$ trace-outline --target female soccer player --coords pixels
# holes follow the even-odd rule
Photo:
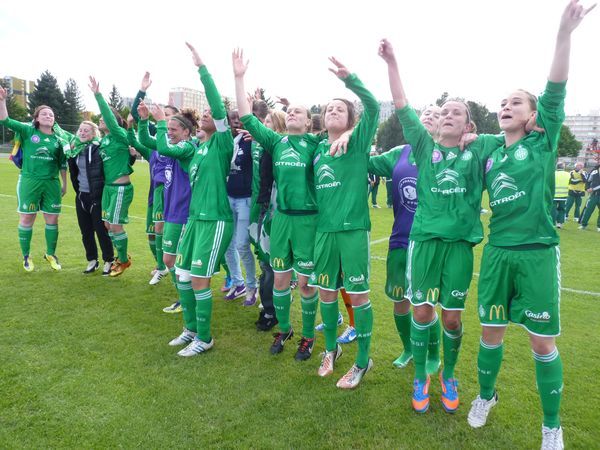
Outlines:
[[[61,270],[61,266],[55,254],[58,237],[58,218],[61,211],[62,196],[66,193],[66,160],[62,149],[67,146],[67,142],[58,137],[53,128],[55,124],[54,113],[50,107],[41,104],[34,110],[33,124],[22,123],[9,118],[6,106],[7,90],[0,86],[0,124],[20,134],[22,141],[23,161],[17,187],[17,195],[19,219],[18,233],[23,259],[23,267],[28,273],[34,270],[33,260],[30,256],[30,247],[33,226],[39,210],[43,211],[45,223],[46,252],[44,256],[53,270]],[[62,190],[58,177],[60,171],[62,182]]]
[[[212,275],[218,271],[219,264],[231,240],[233,231],[232,214],[226,191],[226,181],[233,152],[233,138],[227,124],[225,107],[218,91],[204,63],[193,46],[186,43],[192,54],[193,62],[197,67],[211,108],[203,113],[200,122],[207,139],[198,148],[186,139],[175,145],[168,143],[167,132],[175,136],[176,119],[169,120],[169,132],[163,111],[157,106],[153,107],[152,114],[157,121],[157,149],[159,153],[179,160],[183,167],[187,167],[191,188],[189,215],[177,252],[176,269],[181,282],[191,282],[195,300],[196,334],[193,339],[178,355],[186,357],[194,356],[213,348],[214,342],[211,332],[212,295],[210,285]],[[190,126],[182,121],[186,130]],[[188,306],[184,303],[184,315]]]
[[[128,237],[123,225],[129,223],[128,210],[133,198],[134,190],[129,177],[133,170],[130,164],[129,142],[125,128],[125,122],[120,115],[109,107],[99,90],[99,84],[95,78],[89,76],[90,88],[94,94],[102,116],[99,123],[99,129],[104,135],[100,144],[100,153],[102,157],[105,179],[102,201],[103,219],[109,231],[113,244],[117,250],[118,257],[113,265],[109,276],[113,277],[119,276],[132,265],[128,253]]]
[[[585,16],[595,5],[586,9],[575,0],[571,0],[563,12],[556,40],[555,52],[544,93],[537,101],[534,96],[523,90],[514,91],[502,100],[498,114],[499,124],[505,135],[505,145],[495,150],[487,161],[485,179],[492,211],[489,240],[484,249],[478,291],[478,309],[482,330],[478,359],[479,394],[472,404],[468,417],[469,424],[476,428],[485,425],[490,410],[498,401],[495,385],[503,357],[503,338],[509,321],[523,326],[528,332],[536,370],[536,383],[543,410],[542,449],[560,449],[564,447],[559,412],[563,384],[562,363],[554,339],[560,332],[560,265],[559,238],[553,225],[551,213],[554,190],[554,171],[557,155],[557,146],[564,117],[565,87],[569,69],[571,35]],[[537,125],[544,129],[545,133],[534,131],[527,135],[526,123],[537,112]]]
[[[353,102],[343,99],[335,99],[328,103],[324,111],[324,125],[329,137],[320,142],[313,159],[314,180],[319,211],[314,251],[315,265],[309,284],[319,287],[326,348],[318,372],[323,377],[333,374],[335,361],[341,356],[342,351],[336,340],[338,313],[337,290],[343,285],[350,296],[355,315],[358,350],[355,364],[337,383],[338,388],[351,389],[357,386],[366,372],[372,367],[372,360],[368,357],[373,323],[373,314],[368,296],[369,288],[369,237],[370,223],[365,184],[370,147],[377,128],[379,112],[379,104],[358,78],[334,57],[329,59],[335,68],[330,70],[353,92],[360,98],[364,109],[361,119],[354,129],[356,113]],[[340,156],[330,154],[332,143],[345,132],[353,129],[346,153]]]

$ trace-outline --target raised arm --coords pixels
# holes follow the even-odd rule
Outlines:
[[[140,119],[137,109],[141,101],[145,98],[147,90],[152,83],[149,72],[145,72],[144,76],[141,83],[140,89],[136,95],[131,109],[131,113],[136,124]]]
[[[167,132],[167,122],[162,108],[155,104],[152,107],[152,115],[157,121],[156,148],[159,154],[177,159],[184,162],[189,163],[195,152],[195,147],[188,141],[182,141],[174,145],[169,144]]]
[[[387,63],[388,69],[388,75],[391,92],[395,108],[400,109],[404,108],[408,103],[400,77],[394,50],[390,42],[385,39],[382,39],[379,46],[378,55]]]
[[[149,110],[147,106],[144,101],[141,101],[137,109],[140,118],[138,128],[138,138],[141,144],[147,147],[152,149],[156,149],[156,138],[151,135],[149,127]]]
[[[0,86],[0,120],[6,120],[8,117],[8,113],[6,103],[7,98],[8,94],[7,90],[2,86]]]
[[[238,48],[233,51],[232,56],[232,62],[235,82],[236,98],[239,114],[240,117],[251,114],[252,111],[245,93],[244,78],[249,62],[248,60],[244,61],[243,50]]]
[[[19,122],[9,118],[7,109],[6,105],[6,101],[8,96],[8,92],[4,87],[0,86],[0,121],[3,121],[2,125],[6,126],[14,131],[22,134],[26,134],[29,129],[33,128],[28,124]]]
[[[90,82],[89,86],[92,91],[93,92],[97,102],[103,119],[108,129],[112,135],[121,136],[124,142],[127,140],[126,132],[118,123],[112,111],[104,98],[100,92],[99,87],[99,83],[92,75],[88,78]]]

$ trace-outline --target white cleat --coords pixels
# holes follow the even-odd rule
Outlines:
[[[336,350],[332,351],[326,351],[321,354],[322,358],[320,366],[318,370],[318,376],[325,377],[330,375],[333,373],[335,362],[339,359],[342,354],[342,348],[338,343]]]
[[[205,352],[212,348],[214,344],[214,339],[211,339],[210,342],[204,342],[195,337],[190,344],[176,354],[180,355],[178,356],[187,357],[195,356]]]
[[[155,285],[159,283],[163,277],[164,277],[169,274],[169,269],[165,269],[163,270],[156,270],[152,278],[149,282],[150,285]]]
[[[196,336],[196,333],[184,328],[182,333],[177,337],[171,340],[168,345],[171,346],[178,346],[188,344],[193,341]]]
[[[373,366],[373,360],[369,358],[367,368],[359,368],[355,363],[351,368],[343,377],[339,379],[336,385],[338,388],[345,389],[353,389],[357,387],[361,381],[363,377]]]
[[[471,427],[476,428],[482,427],[486,424],[487,418],[492,408],[497,404],[498,400],[498,396],[496,392],[494,392],[494,396],[489,400],[482,399],[478,394],[477,398],[472,402],[471,408],[468,414],[468,422]]]
[[[542,425],[542,441],[541,450],[563,450],[564,448],[562,427],[556,428],[549,428]]]

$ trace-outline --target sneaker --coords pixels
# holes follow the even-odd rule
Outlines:
[[[150,273],[151,277],[152,275],[153,277],[158,270],[158,268],[154,268]]]
[[[556,226],[556,228],[561,229],[562,228],[562,224],[561,223],[557,223]]]
[[[221,292],[228,292],[231,290],[232,286],[232,279],[228,276],[226,276],[224,283],[224,285],[220,288]]]
[[[342,353],[342,348],[338,343],[336,350],[332,351],[326,351],[321,354],[322,358],[320,366],[318,370],[318,376],[325,377],[333,374],[335,362],[341,357]]]
[[[337,338],[337,342],[341,344],[347,344],[352,342],[355,340],[357,336],[355,328],[351,326],[347,326],[347,327],[343,333]]]
[[[89,261],[87,266],[85,270],[81,273],[85,274],[89,274],[94,272],[98,269],[99,265],[99,264],[98,260],[93,260]]]
[[[373,361],[370,357],[366,368],[361,368],[354,364],[351,368],[343,377],[339,379],[336,385],[338,388],[345,389],[352,389],[356,388],[362,379],[365,374],[373,367]]]
[[[214,346],[214,339],[212,339],[208,342],[204,342],[200,340],[196,336],[186,347],[178,352],[177,355],[184,357],[189,357],[198,355],[198,354],[206,352]]]
[[[581,225],[578,227],[578,229],[583,230],[585,230],[587,226]]]
[[[389,209],[393,208],[393,205],[389,204],[387,206],[388,210]]]
[[[241,285],[232,287],[224,298],[226,300],[230,301],[242,297],[246,294],[246,288],[244,284]]]
[[[573,220],[575,222],[579,222],[579,217],[574,217]]]
[[[377,204],[374,204],[373,203],[372,208],[378,209],[382,208]]]
[[[260,315],[259,314],[259,318],[255,323],[256,327],[258,331],[270,331],[278,322],[274,314],[272,317],[266,317],[266,315],[262,311]]]
[[[556,428],[549,428],[542,425],[542,441],[541,450],[560,450],[564,449],[563,434],[562,427]]]
[[[492,407],[494,407],[498,401],[498,396],[495,391],[493,397],[489,400],[482,399],[479,395],[472,401],[471,408],[468,414],[468,422],[471,427],[476,428],[482,427],[486,424],[487,418]]]
[[[343,324],[343,317],[340,311],[338,314],[337,326],[339,326]],[[324,328],[324,323],[320,323],[322,324],[318,324],[315,328],[316,331],[322,332]]]
[[[403,351],[401,355],[395,360],[392,363],[394,367],[398,368],[402,368],[406,367],[413,358],[413,356],[411,352]]]
[[[27,272],[31,272],[33,271],[35,266],[34,265],[33,261],[30,256],[25,256],[23,260],[23,267]]]
[[[253,306],[256,304],[257,300],[257,289],[255,288],[248,288],[246,292],[246,297],[244,303],[243,301],[243,306],[247,306],[248,307]]]
[[[428,375],[427,378],[424,382],[416,379],[414,381],[413,388],[412,405],[414,410],[419,413],[424,413],[428,410],[429,406],[429,394],[430,378]]]
[[[112,261],[105,261],[103,266],[103,270],[102,275],[105,276],[109,276],[114,262]]]
[[[597,227],[597,232],[600,232],[600,227]]]
[[[314,338],[309,339],[309,338],[302,337],[299,343],[298,349],[295,356],[295,361],[305,361],[311,357],[314,344]]]
[[[293,336],[293,331],[290,327],[290,330],[286,333],[278,332],[273,335],[275,338],[272,345],[271,344],[270,350],[271,354],[277,354],[282,353],[285,342]]]
[[[52,269],[56,271],[60,271],[62,268],[56,256],[54,255],[49,255],[45,254],[44,257],[49,263]]]
[[[182,333],[177,337],[171,340],[168,344],[170,346],[178,346],[188,344],[193,341],[197,334],[197,333],[191,331],[185,328],[184,328]]]
[[[125,270],[131,266],[132,262],[130,257],[127,262],[123,262],[116,260],[117,261],[113,266],[111,271],[110,274],[111,277],[116,277],[121,275]]]
[[[169,274],[169,269],[165,269],[163,270],[157,270],[154,274],[152,278],[149,282],[150,285],[155,285],[159,283],[163,277]]]
[[[434,359],[430,359],[428,358],[426,362],[426,372],[428,375],[432,375],[436,374],[439,370],[441,366],[441,361],[438,356],[438,358]]]
[[[441,401],[444,408],[447,412],[452,413],[456,412],[459,405],[459,399],[457,387],[458,387],[458,382],[455,378],[445,379],[443,377],[443,372],[440,372],[439,378],[442,390]]]
[[[163,312],[168,313],[178,313],[182,312],[182,307],[179,301],[177,301],[172,304],[171,305],[164,308],[163,307]]]

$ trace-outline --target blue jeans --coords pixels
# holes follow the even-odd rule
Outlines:
[[[248,230],[251,198],[236,198],[228,197],[233,215],[233,222],[234,228],[233,237],[229,246],[225,254],[225,259],[229,268],[233,285],[238,286],[244,284],[244,281],[240,265],[240,259],[243,264],[246,274],[246,288],[257,288],[256,273],[256,266],[254,256],[251,249]]]

